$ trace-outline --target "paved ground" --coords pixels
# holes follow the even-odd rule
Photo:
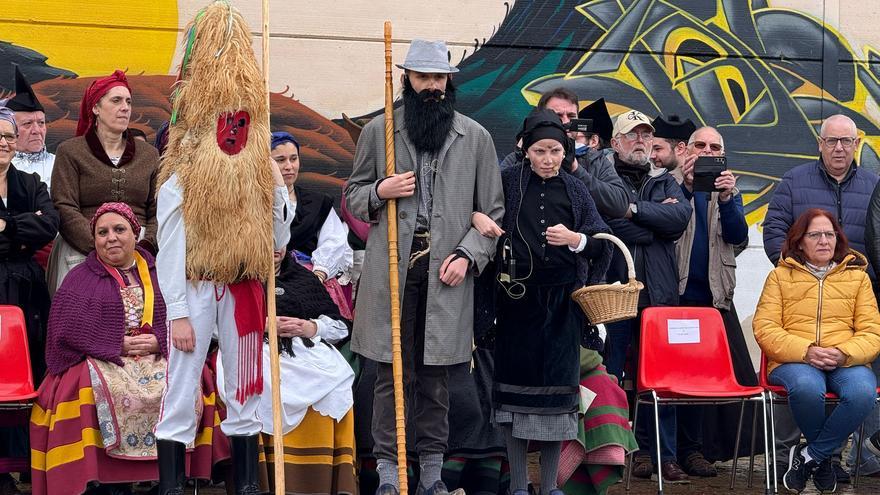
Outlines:
[[[748,458],[741,459],[737,466],[737,482],[735,488],[732,492],[729,488],[731,463],[718,464],[719,477],[714,478],[698,479],[686,484],[664,484],[664,495],[688,494],[725,495],[764,494],[763,483],[764,478],[763,457],[759,455],[756,459],[757,466],[754,475],[754,483],[752,488],[747,488],[748,464]],[[852,485],[839,485],[836,493],[841,495],[858,494],[869,495],[880,494],[880,478],[868,477],[862,477],[857,488],[853,488]],[[609,489],[609,495],[652,495],[657,493],[657,485],[656,481],[633,480],[630,491],[626,492],[622,482]],[[199,495],[225,495],[225,489],[220,486],[203,488],[199,490]],[[536,455],[530,455],[531,479],[539,479]],[[807,490],[801,493],[805,495],[819,494],[809,482]],[[29,485],[20,485],[23,494],[30,494]],[[138,495],[147,494],[146,489],[139,489],[134,492]],[[787,493],[780,482],[779,487],[781,495]],[[185,493],[190,494],[194,492],[191,487]]]

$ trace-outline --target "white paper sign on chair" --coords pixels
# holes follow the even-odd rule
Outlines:
[[[672,319],[667,320],[668,336],[668,340],[669,344],[691,344],[700,342],[700,321],[697,319]]]

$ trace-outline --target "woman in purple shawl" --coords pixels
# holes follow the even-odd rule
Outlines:
[[[48,375],[42,384],[31,417],[33,494],[80,494],[95,485],[103,485],[102,492],[114,495],[131,494],[131,482],[159,479],[153,428],[158,420],[165,381],[167,350],[166,309],[158,284],[152,255],[135,244],[141,227],[132,211],[125,203],[104,203],[90,221],[96,247],[83,263],[70,272],[55,295],[49,317],[46,356]],[[203,375],[202,394],[194,394],[193,407],[202,413],[198,440],[190,462],[191,477],[208,478],[214,460],[228,455],[228,447],[215,424],[213,375],[206,371]]]

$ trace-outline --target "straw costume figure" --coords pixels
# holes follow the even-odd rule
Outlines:
[[[258,436],[262,426],[256,415],[262,389],[261,353],[266,315],[263,283],[274,272],[270,252],[287,246],[293,212],[280,174],[268,159],[269,134],[265,87],[251,45],[250,30],[238,11],[220,0],[203,9],[188,27],[186,50],[173,100],[173,110],[167,150],[160,169],[157,213],[159,254],[157,258],[158,279],[167,304],[170,339],[167,384],[157,429],[161,494],[182,494],[185,471],[185,445],[193,441],[197,419],[192,400],[215,327],[217,332],[225,376],[222,384],[227,398],[227,416],[220,426],[232,445],[236,494],[259,494],[257,479]]]

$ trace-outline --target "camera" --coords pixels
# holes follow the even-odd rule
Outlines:
[[[567,124],[566,129],[570,132],[593,133],[593,119],[573,119]]]

